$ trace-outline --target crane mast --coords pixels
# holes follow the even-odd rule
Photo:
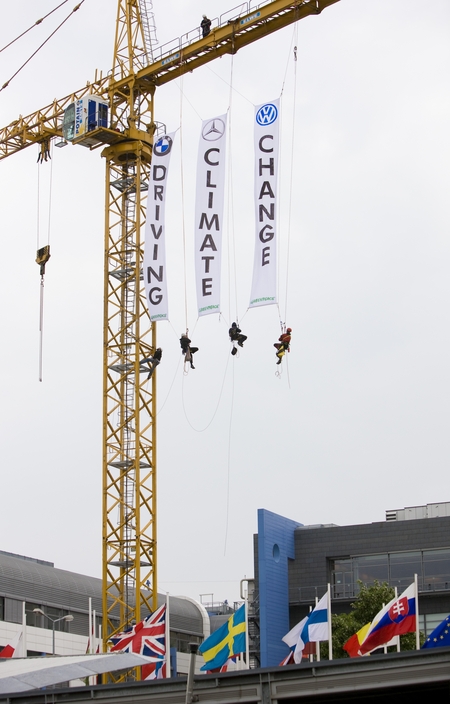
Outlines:
[[[113,79],[108,90],[112,129],[127,136],[126,141],[120,141],[105,148],[102,153],[106,160],[104,293],[103,433],[103,613],[105,638],[118,629],[110,614],[120,617],[120,631],[140,621],[143,609],[146,613],[157,608],[156,575],[156,425],[155,402],[156,380],[147,383],[147,375],[141,373],[140,360],[150,356],[156,347],[156,326],[151,324],[143,284],[143,225],[145,221],[144,196],[147,185],[154,129],[153,116],[153,86],[144,92],[136,88],[135,74],[148,63],[148,48],[145,43],[144,30],[138,0],[119,0],[113,64]],[[120,92],[115,88],[120,81]]]
[[[68,106],[90,94],[107,100],[111,124],[96,127],[72,142],[91,148],[104,147],[102,154],[106,161],[104,287],[103,377],[103,484],[102,510],[103,522],[103,636],[105,643],[114,632],[123,631],[157,606],[156,397],[156,375],[148,382],[139,361],[150,356],[156,347],[156,325],[150,321],[143,282],[143,254],[146,194],[156,124],[154,120],[154,96],[156,88],[226,53],[234,54],[238,49],[309,15],[315,15],[340,0],[264,0],[254,7],[251,0],[241,4],[236,15],[228,13],[214,22],[210,35],[206,37],[184,35],[156,58],[151,47],[151,0],[118,0],[118,8],[112,73],[107,77],[98,77],[84,88],[0,129],[0,160],[33,144],[39,144],[43,153],[48,153],[50,139],[63,137],[63,115]]]

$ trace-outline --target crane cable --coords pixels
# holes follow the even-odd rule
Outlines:
[[[51,213],[52,211],[52,195],[53,173],[53,161],[49,152],[50,160],[50,172],[49,193],[47,243],[45,247],[40,247],[40,167],[43,161],[38,159],[37,196],[37,256],[36,261],[40,266],[40,293],[39,316],[39,381],[43,382],[43,343],[44,321],[44,284],[45,266],[50,258]]]
[[[56,11],[63,5],[67,3],[70,0],[65,0],[55,8],[38,20],[26,30],[16,37],[16,38],[0,49],[0,53],[1,53],[12,45],[24,36],[36,26],[40,24],[48,17]]]
[[[81,0],[73,9],[65,19],[56,28],[22,65],[0,88],[0,92],[4,90],[10,83],[19,73],[55,34],[80,7],[84,2],[86,0]]]

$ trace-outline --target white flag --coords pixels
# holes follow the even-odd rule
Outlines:
[[[276,304],[276,272],[277,262],[276,237],[277,191],[279,147],[279,123],[280,119],[279,100],[277,100],[255,107],[254,145],[255,153],[255,206],[256,234],[252,288],[249,307]]]
[[[145,234],[144,262],[143,266],[147,303],[152,321],[168,320],[168,304],[165,247],[165,210],[167,182],[170,158],[173,144],[174,133],[159,138],[153,145],[153,151],[149,182],[149,189],[147,201],[147,216]]]
[[[220,289],[221,251],[223,223],[224,190],[225,180],[226,114],[203,122],[199,146],[198,158],[195,221],[195,255],[198,315],[200,316],[220,312]]]

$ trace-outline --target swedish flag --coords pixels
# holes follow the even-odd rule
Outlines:
[[[246,649],[246,631],[245,604],[243,604],[219,629],[211,634],[199,647],[199,652],[203,655],[205,662],[201,669],[202,671],[211,670],[222,667],[228,659],[245,651]]]

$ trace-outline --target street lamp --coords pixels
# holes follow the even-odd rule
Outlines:
[[[54,619],[47,615],[41,608],[36,608],[32,610],[35,613],[39,613],[47,619],[52,622],[52,655],[55,655],[55,624],[61,621],[69,622],[74,620],[74,616],[70,614],[64,616],[56,619]]]

